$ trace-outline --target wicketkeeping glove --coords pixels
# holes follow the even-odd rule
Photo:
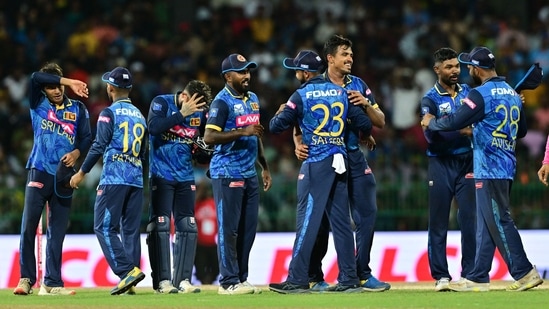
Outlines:
[[[200,164],[209,164],[210,161],[213,154],[214,149],[210,146],[205,143],[203,137],[199,136],[198,136],[193,139],[192,151],[191,149],[191,151],[193,160]]]

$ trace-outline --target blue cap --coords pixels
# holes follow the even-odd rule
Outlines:
[[[323,67],[323,63],[321,58],[316,52],[309,50],[302,50],[297,54],[295,58],[285,58],[283,61],[283,66],[288,69],[297,70],[301,70],[313,72],[319,71]]]
[[[257,68],[257,63],[249,61],[247,61],[245,57],[239,54],[232,54],[223,60],[221,68],[221,74],[223,74],[232,71],[241,71],[248,68]]]
[[[106,82],[118,88],[128,89],[132,87],[132,78],[131,74],[127,68],[121,67],[117,67],[109,72],[104,73],[102,76],[102,81]]]
[[[469,53],[460,53],[458,56],[458,61],[462,63],[482,68],[489,69],[495,68],[495,57],[489,49],[485,47],[476,47]]]

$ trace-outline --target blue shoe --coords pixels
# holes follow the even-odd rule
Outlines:
[[[278,283],[273,283],[269,284],[269,288],[271,291],[283,294],[292,294],[311,293],[310,289],[308,285],[298,285],[285,281],[286,282]]]
[[[331,286],[325,291],[329,292],[348,293],[360,293],[364,292],[364,288],[358,284],[354,285],[343,285],[339,283],[335,284],[337,285]]]
[[[380,292],[388,290],[391,288],[391,284],[384,282],[380,281],[375,277],[373,276],[365,280],[361,280],[361,285],[365,291],[376,292]]]
[[[310,282],[309,284],[311,292],[314,292],[321,293],[325,291],[329,288],[330,285],[325,281],[321,281],[317,282]]]
[[[111,291],[111,295],[118,295],[126,292],[127,291],[132,287],[136,285],[145,278],[145,274],[137,267],[134,267]]]

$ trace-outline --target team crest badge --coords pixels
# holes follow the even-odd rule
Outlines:
[[[190,121],[190,125],[193,126],[200,126],[200,118],[191,118]]]
[[[259,110],[259,106],[258,103],[254,102],[250,104],[250,105],[252,109],[252,110],[256,111]]]
[[[76,113],[70,112],[65,111],[63,114],[63,119],[66,120],[72,121],[76,121]]]

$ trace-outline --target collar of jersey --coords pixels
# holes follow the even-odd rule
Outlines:
[[[64,96],[64,100],[63,100],[62,104],[58,105],[54,104],[51,105],[55,108],[56,112],[57,110],[61,110],[65,109],[66,105],[66,102],[69,102],[70,104],[71,101],[68,97]]]
[[[341,86],[345,88],[346,86],[352,82],[352,80],[349,74],[347,74],[343,77],[344,81],[344,84]],[[327,69],[322,75],[323,75],[325,79],[333,83],[330,79],[327,73]]]
[[[435,86],[434,86],[437,92],[441,95],[450,95],[441,84],[437,81],[436,80]],[[458,83],[456,83],[457,90],[455,91],[458,93],[462,91],[462,88],[460,84]]]
[[[244,94],[239,94],[231,87],[227,84],[226,83],[225,88],[226,88],[228,93],[233,97],[237,98],[241,98],[242,99],[246,97],[248,93],[247,92]]]
[[[128,98],[124,98],[126,99],[119,99],[113,102],[113,104],[116,103],[131,103],[131,100]]]

